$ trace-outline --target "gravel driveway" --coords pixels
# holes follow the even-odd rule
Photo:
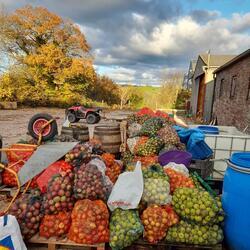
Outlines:
[[[24,109],[12,110],[0,110],[0,134],[3,138],[4,147],[17,142],[22,139],[26,140],[27,136],[26,134],[27,130],[28,123],[30,118],[37,113],[48,113],[55,117],[58,117],[57,123],[59,128],[59,133],[65,117],[65,110],[56,108],[22,108]],[[113,123],[115,119],[123,119],[127,117],[132,111],[121,111],[117,110],[119,111],[104,112],[103,115],[106,119],[102,119],[99,124],[109,124]],[[90,134],[92,134],[94,129],[94,125],[88,125],[90,129]],[[81,123],[85,123],[82,120]]]

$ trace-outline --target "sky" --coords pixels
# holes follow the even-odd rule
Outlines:
[[[17,0],[0,0],[7,10],[12,11],[27,4],[42,6],[64,17],[70,18],[79,25],[92,48],[92,53],[95,59],[94,64],[98,73],[107,75],[117,82],[122,84],[126,83],[158,85],[168,72],[187,70],[191,59],[197,59],[199,53],[206,53],[209,49],[212,54],[238,54],[250,48],[250,0]]]

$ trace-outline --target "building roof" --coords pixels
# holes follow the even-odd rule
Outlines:
[[[214,71],[214,73],[217,73],[223,70],[229,66],[233,65],[234,64],[239,61],[248,56],[250,56],[250,49],[249,49],[245,51],[239,55],[235,57],[226,63],[224,64]]]
[[[216,66],[218,67],[226,63],[231,60],[236,56],[234,55],[214,55],[210,54],[210,60],[208,60],[209,56],[209,54],[201,54],[199,55],[205,64],[211,66]]]
[[[193,72],[194,72],[197,62],[197,60],[191,60],[190,63],[191,68]]]

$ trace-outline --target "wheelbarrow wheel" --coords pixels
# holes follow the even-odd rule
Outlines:
[[[31,136],[35,139],[39,139],[39,135],[41,132],[42,130],[42,141],[46,141],[51,140],[58,134],[58,130],[56,121],[55,120],[54,121],[52,116],[46,113],[41,113],[34,115],[30,120],[28,126],[28,131]],[[43,130],[42,128],[43,126],[51,120],[53,120],[52,122],[47,125]]]

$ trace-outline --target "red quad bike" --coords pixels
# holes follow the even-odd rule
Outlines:
[[[66,112],[66,116],[69,122],[72,123],[77,122],[81,119],[86,119],[86,122],[89,124],[94,124],[99,122],[101,118],[100,116],[100,112],[103,110],[100,108],[84,108],[83,106],[77,105],[78,106],[73,106],[67,109]]]

